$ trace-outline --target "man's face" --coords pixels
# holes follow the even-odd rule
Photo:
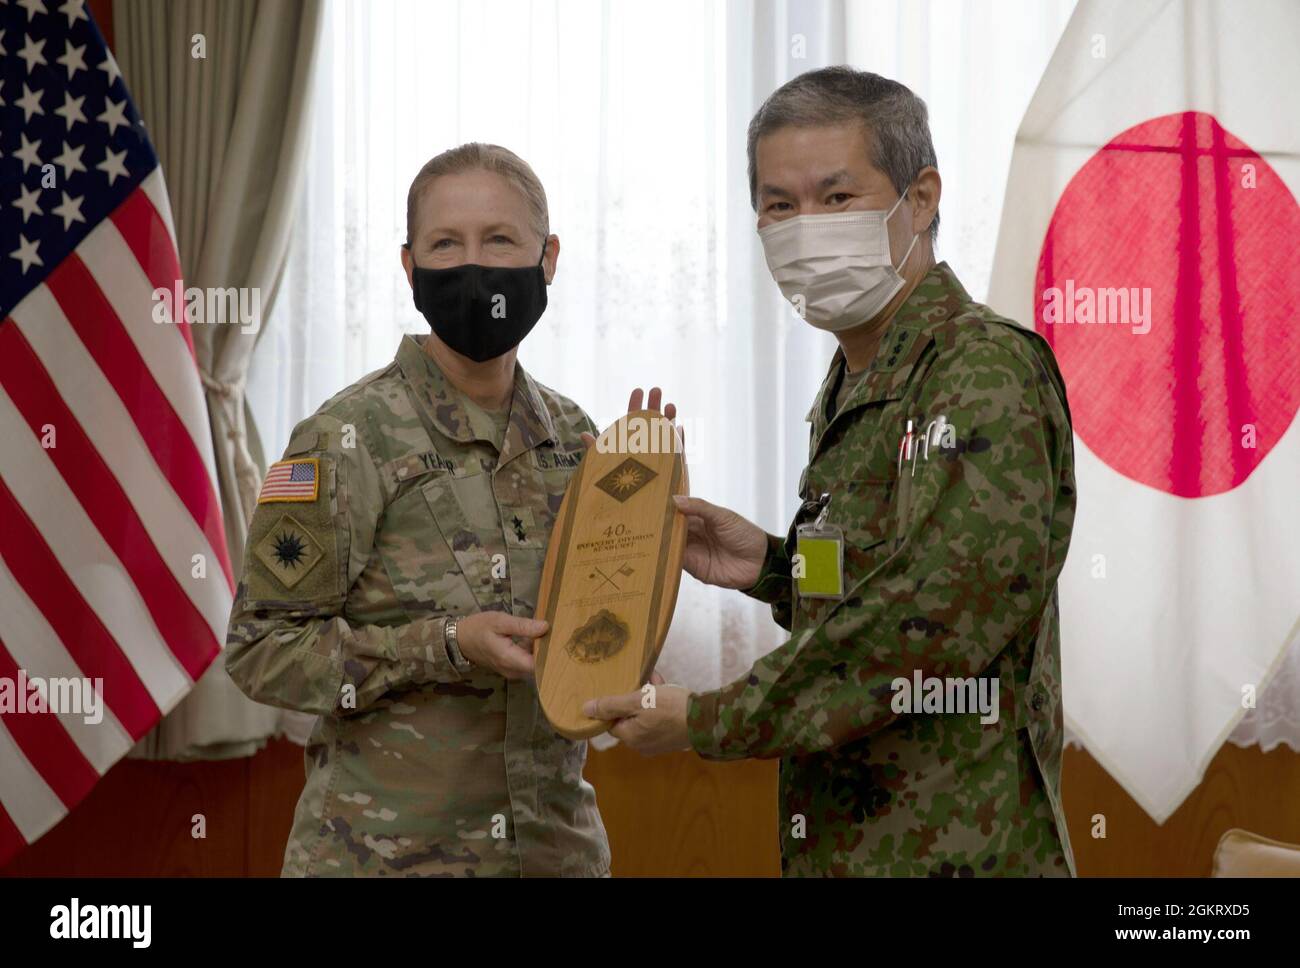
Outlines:
[[[521,192],[502,176],[486,170],[474,170],[436,178],[423,192],[417,207],[415,232],[411,242],[411,252],[420,267],[433,269],[450,268],[466,264],[501,267],[526,267],[536,265],[541,257],[543,244],[532,224],[528,206]],[[554,274],[555,258],[551,251],[559,246],[548,246],[548,256],[544,263],[548,284]],[[410,280],[410,260],[404,249],[403,262]]]
[[[818,127],[783,127],[759,139],[756,150],[758,229],[796,216],[872,210],[888,210],[899,198],[888,176],[869,163],[867,135],[862,125],[856,122]],[[902,256],[913,237],[909,202],[905,200],[887,224],[895,262]]]

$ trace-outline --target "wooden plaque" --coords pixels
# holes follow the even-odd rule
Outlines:
[[[589,699],[635,691],[650,678],[664,641],[676,603],[686,538],[686,517],[677,510],[671,495],[690,493],[679,431],[657,411],[643,410],[628,413],[602,434],[597,444],[590,448],[569,483],[550,536],[539,588],[536,616],[552,626],[536,645],[536,681],[543,712],[560,735],[582,740],[605,731],[609,724],[583,716],[581,707]]]

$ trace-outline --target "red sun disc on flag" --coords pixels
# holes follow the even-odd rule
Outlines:
[[[1206,113],[1186,112],[1151,119],[1126,130],[1098,150],[1070,180],[1052,215],[1038,265],[1035,287],[1035,327],[1053,346],[1067,384],[1075,431],[1101,460],[1126,477],[1179,497],[1204,497],[1231,490],[1249,477],[1294,420],[1300,398],[1300,212],[1292,193],[1265,160]]]

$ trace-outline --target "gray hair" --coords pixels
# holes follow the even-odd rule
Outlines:
[[[542,184],[530,166],[512,151],[498,145],[482,143],[468,143],[443,152],[424,164],[410,186],[407,201],[407,242],[413,244],[418,203],[421,195],[437,177],[474,170],[486,170],[501,175],[523,195],[529,210],[532,227],[543,241],[549,236],[549,216],[546,195]]]
[[[766,99],[749,124],[747,140],[748,170],[751,205],[757,212],[757,181],[756,150],[759,139],[787,126],[810,127],[857,121],[863,125],[871,164],[887,175],[900,197],[925,166],[938,167],[924,101],[904,85],[879,75],[843,66],[833,66],[803,73],[780,87]],[[937,237],[939,217],[937,210],[929,230],[932,244]]]

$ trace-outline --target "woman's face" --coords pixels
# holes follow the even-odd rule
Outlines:
[[[541,257],[543,244],[531,222],[528,206],[522,193],[501,175],[484,169],[437,177],[424,191],[417,205],[416,231],[411,241],[411,251],[418,266],[433,269],[450,268],[466,264],[502,267],[525,267],[536,265]],[[544,266],[547,284],[552,281],[559,242],[552,236],[548,241]],[[404,254],[403,260],[409,280],[412,271]]]

